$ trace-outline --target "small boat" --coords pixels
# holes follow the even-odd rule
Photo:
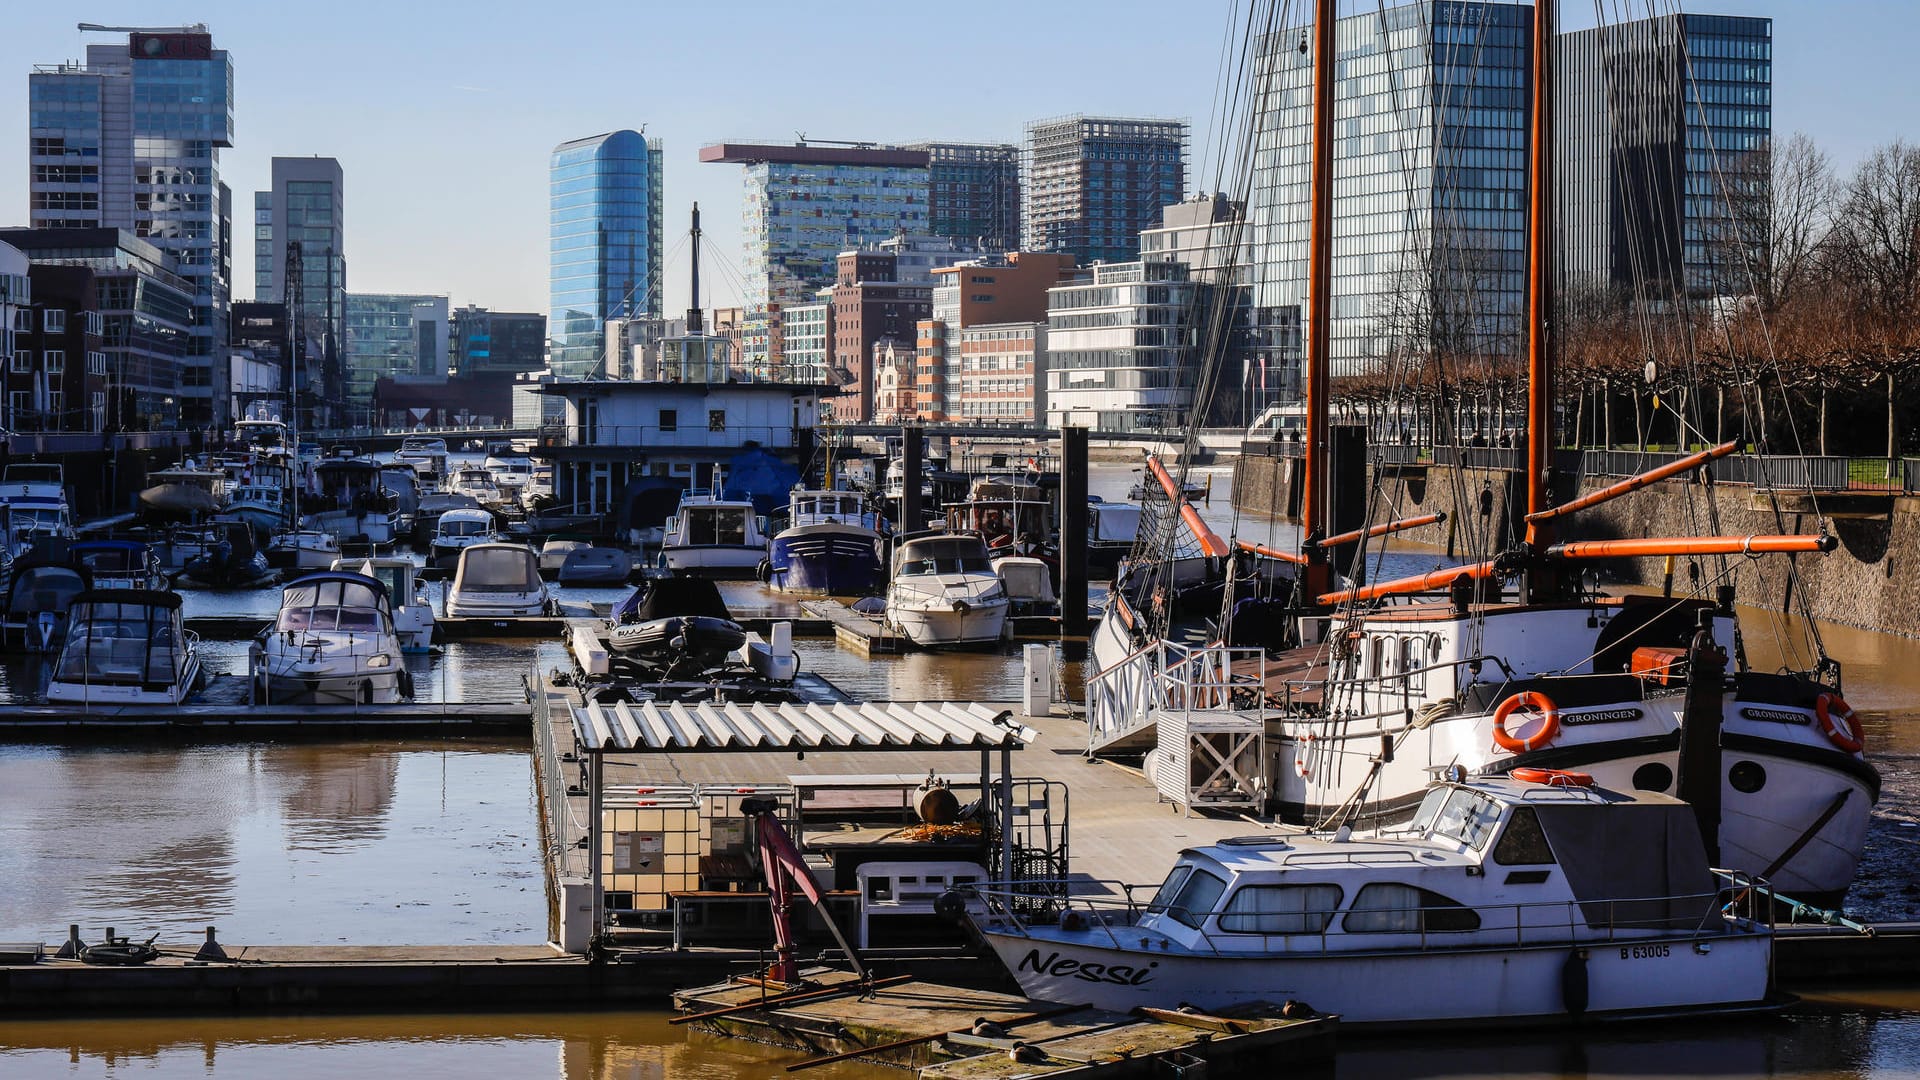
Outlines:
[[[554,578],[562,586],[585,587],[602,587],[625,585],[632,573],[632,559],[621,549],[589,546],[568,552]]]
[[[524,510],[531,512],[544,503],[551,502],[555,494],[554,467],[551,462],[534,462],[526,484],[519,497]]]
[[[394,497],[384,486],[382,466],[373,460],[348,456],[324,459],[313,466],[312,473],[317,490],[313,496],[301,498],[301,507],[308,512],[301,525],[305,529],[330,533],[343,544],[380,545],[392,543],[395,538]]]
[[[542,577],[551,580],[557,578],[559,571],[573,551],[591,549],[591,542],[583,538],[569,537],[553,537],[544,542],[539,549],[539,566]]]
[[[411,695],[411,680],[406,670],[385,587],[376,579],[358,573],[327,571],[302,577],[285,585],[276,622],[261,633],[252,652],[251,674],[257,703],[347,704],[395,703]]]
[[[78,541],[69,547],[69,556],[89,571],[94,589],[112,589],[121,588],[159,590],[166,588],[167,576],[162,570],[158,558],[148,544],[133,540],[106,539]]]
[[[482,467],[489,473],[504,503],[518,506],[522,503],[526,489],[531,480],[534,466],[531,457],[509,449],[504,453],[489,454],[483,461]]]
[[[887,591],[885,621],[888,626],[923,648],[997,645],[1003,635],[1010,606],[1003,581],[995,571],[984,541],[978,534],[924,533],[901,538],[894,552],[891,581]]]
[[[640,586],[613,611],[609,621],[608,648],[630,673],[657,679],[686,679],[725,664],[729,654],[745,645],[748,635],[732,618],[714,582],[704,579],[655,578]]]
[[[668,520],[661,548],[661,563],[676,575],[721,578],[752,578],[767,553],[767,542],[751,500],[723,498],[712,494],[691,494],[682,499],[674,516]]]
[[[1188,478],[1180,486],[1183,497],[1190,502],[1210,503],[1212,475],[1208,474],[1203,482]],[[1140,503],[1155,499],[1165,500],[1166,492],[1158,483],[1144,479],[1134,483],[1128,494],[1128,501]]]
[[[444,439],[434,438],[409,437],[404,439],[401,446],[394,456],[394,461],[412,466],[424,492],[435,489],[447,475],[448,450]]]
[[[415,550],[428,549],[437,530],[439,518],[449,510],[462,509],[479,509],[479,503],[468,496],[444,491],[433,491],[422,495],[412,523],[410,538]]]
[[[391,496],[396,532],[405,532],[418,511],[423,484],[415,470],[409,463],[389,462],[381,466],[381,485]]]
[[[29,557],[16,561],[6,589],[4,610],[0,612],[0,643],[10,650],[34,653],[48,653],[58,648],[64,638],[69,613],[75,598],[91,589],[91,576],[82,566],[71,563]]]
[[[216,484],[224,485],[225,474],[211,471],[172,469],[149,474],[149,478],[160,481],[140,491],[139,498],[142,506],[153,512],[187,518],[196,518],[212,514],[223,508],[223,499],[213,489]]]
[[[1408,829],[1371,836],[1260,834],[1186,849],[1149,903],[1070,896],[1045,905],[1046,916],[988,889],[971,917],[1027,996],[1119,1011],[1185,1002],[1205,1012],[1256,1001],[1304,1000],[1353,1024],[1488,1026],[1636,1019],[1772,1008],[1770,896],[1754,878],[1711,868],[1692,806],[1658,793],[1606,791],[1581,774],[1540,771],[1528,778],[1445,782],[1432,786]]]
[[[503,504],[502,492],[487,469],[477,466],[467,466],[455,470],[447,487],[451,492],[472,497],[481,507],[494,507]]]
[[[404,653],[426,653],[430,651],[436,623],[433,607],[423,584],[419,579],[418,568],[411,559],[390,556],[335,560],[331,570],[354,572],[379,581],[386,589],[395,632]]]
[[[202,678],[197,635],[184,628],[180,594],[143,588],[125,587],[84,591],[74,597],[65,637],[45,696],[52,703],[178,705],[197,689]]]
[[[461,549],[453,583],[446,595],[446,614],[451,617],[493,618],[538,617],[550,614],[550,601],[545,582],[540,578],[536,554],[526,545],[489,542]]]
[[[882,579],[880,516],[868,510],[859,494],[846,491],[795,490],[789,497],[789,523],[770,540],[766,579],[778,591],[808,595],[869,595],[880,587]]]
[[[0,518],[5,524],[7,553],[15,558],[28,555],[44,542],[70,540],[75,537],[64,481],[63,467],[59,464],[21,463],[8,465],[0,476]]]
[[[300,530],[280,534],[272,538],[265,549],[264,556],[268,566],[286,570],[317,570],[329,568],[341,554],[340,540],[332,533],[315,530]]]
[[[1141,507],[1127,503],[1104,502],[1093,496],[1088,505],[1087,570],[1090,579],[1109,580],[1113,578],[1121,561],[1125,559],[1134,547],[1139,527]]]
[[[1043,560],[1027,556],[1007,556],[993,560],[993,567],[1004,583],[1009,603],[1009,613],[1018,616],[1041,615],[1058,615],[1060,607],[1059,600],[1053,587],[1053,568]]]
[[[500,539],[495,518],[491,511],[477,508],[447,510],[438,515],[430,548],[430,565],[451,570],[457,563],[463,550],[476,544],[497,543]]]

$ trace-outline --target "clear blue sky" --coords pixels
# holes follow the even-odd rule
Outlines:
[[[725,138],[932,139],[1020,142],[1026,121],[1076,112],[1181,117],[1194,122],[1196,153],[1204,145],[1229,4],[1125,0],[977,0],[962,4],[845,0],[839,4],[567,0],[533,4],[500,0],[343,0],[307,5],[234,0],[168,3],[85,0],[75,3],[11,5],[0,19],[0,70],[15,80],[0,122],[0,226],[27,222],[26,75],[32,65],[84,57],[85,36],[75,22],[140,25],[205,22],[235,63],[236,139],[221,165],[236,202],[235,297],[252,298],[251,193],[267,185],[272,156],[329,155],[343,162],[350,289],[355,291],[440,293],[503,310],[546,310],[547,158],[555,143],[641,124],[666,143],[667,249],[673,248],[692,201],[700,201],[710,244],[739,266],[740,166],[697,163],[698,146]],[[1809,131],[1844,170],[1878,142],[1914,137],[1920,103],[1920,4],[1909,0],[1701,0],[1688,11],[1771,16],[1775,21],[1775,132]],[[1593,24],[1596,7],[1644,14],[1647,0],[1564,0],[1563,20],[1570,29]],[[685,307],[685,252],[668,261],[667,310]],[[702,277],[730,301],[729,273],[714,265]],[[1343,0],[1341,10],[1373,10],[1374,0]]]

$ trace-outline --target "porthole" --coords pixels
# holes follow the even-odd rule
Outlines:
[[[1667,793],[1673,781],[1673,772],[1666,764],[1659,762],[1647,762],[1634,771],[1632,778],[1633,787],[1638,790]]]
[[[1738,791],[1751,794],[1759,791],[1764,787],[1767,777],[1763,767],[1753,761],[1740,761],[1729,770],[1728,781]]]

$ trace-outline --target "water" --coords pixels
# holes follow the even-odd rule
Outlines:
[[[534,943],[545,939],[546,911],[530,766],[524,742],[421,741],[378,743],[60,748],[0,745],[0,939],[58,941],[75,921],[93,938],[105,927],[185,947],[212,923],[229,944],[420,943]],[[291,1080],[404,1074],[419,1080],[480,1075],[585,1080],[772,1077],[799,1054],[684,1033],[655,1011],[603,1013],[0,1021],[0,1077],[285,1077]],[[1562,1035],[1347,1039],[1333,1075],[1341,1080],[1499,1076],[1504,1078],[1713,1076],[1866,1080],[1920,1074],[1920,989],[1819,992],[1780,1018]],[[1870,917],[1910,917],[1920,906],[1912,869],[1920,842],[1920,672],[1910,642],[1823,626],[1829,649],[1846,660],[1849,699],[1865,714],[1872,755],[1887,779],[1862,877],[1849,902]],[[1011,652],[858,658],[826,642],[800,642],[801,662],[859,697],[1008,701],[1018,695],[1021,660]],[[475,641],[409,660],[424,698],[453,701],[518,700],[524,672],[561,663],[558,641]],[[247,594],[189,594],[188,613],[272,612],[276,590]],[[748,582],[723,587],[741,615],[796,614],[793,602]],[[1779,663],[1766,618],[1754,613],[1746,645],[1757,668]],[[1125,467],[1102,466],[1091,477],[1093,493],[1122,498],[1134,478]],[[1281,546],[1293,541],[1291,526],[1239,520],[1239,536]],[[1439,555],[1402,546],[1384,572],[1409,574],[1441,563]],[[818,1070],[824,1078],[902,1077],[900,1071],[851,1064]],[[244,664],[244,643],[209,643],[209,663]],[[1201,511],[1224,534],[1237,524],[1224,497]],[[15,658],[0,666],[0,679],[25,683],[34,667]],[[622,590],[567,591],[567,599],[618,600]]]

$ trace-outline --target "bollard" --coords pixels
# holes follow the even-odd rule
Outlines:
[[[85,947],[81,940],[79,924],[70,924],[68,939],[54,955],[61,959],[80,959]]]
[[[206,929],[206,940],[196,953],[194,959],[202,962],[227,961],[229,957],[216,939],[216,928],[209,925]]]

